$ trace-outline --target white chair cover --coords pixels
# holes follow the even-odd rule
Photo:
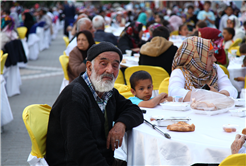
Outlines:
[[[44,37],[44,28],[42,27],[37,27],[36,32],[40,40],[39,43],[39,51],[41,51],[45,49],[45,46],[44,42],[45,44]]]
[[[16,66],[12,66],[5,68],[4,73],[4,78],[6,82],[6,90],[8,97],[14,96],[15,95],[20,94],[20,85],[22,84],[21,79],[20,73],[18,65],[14,65]]]
[[[39,49],[39,43],[40,39],[37,34],[33,33],[32,33],[28,35],[28,44],[27,42],[29,49],[29,58],[30,60],[34,60],[38,59]]]
[[[50,28],[48,28],[48,29],[44,31],[44,44],[43,42],[44,46],[44,49],[48,49],[51,41],[51,35]]]
[[[6,83],[4,78],[3,75],[0,75],[1,87],[0,92],[1,90],[1,126],[3,126],[12,121],[13,120],[13,116],[9,102],[6,91],[5,86]]]
[[[26,39],[26,38],[22,39],[21,40],[22,44],[24,49],[27,60],[29,59],[29,50],[28,45]],[[18,66],[24,68],[26,67],[27,63],[22,62],[18,62]]]
[[[29,155],[27,161],[30,165],[31,166],[48,166],[48,164],[44,158],[37,158],[37,157],[30,154]]]
[[[52,23],[53,33],[51,39],[54,40],[56,38],[58,30],[55,23]]]
[[[69,83],[69,81],[64,78],[63,79],[60,89],[60,94],[61,92]]]

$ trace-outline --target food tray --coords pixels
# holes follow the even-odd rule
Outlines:
[[[190,103],[182,102],[166,102],[164,103],[160,103],[160,105],[161,105],[163,109],[167,110],[180,111],[186,111],[190,110]]]

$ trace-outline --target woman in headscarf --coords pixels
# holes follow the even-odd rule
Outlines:
[[[14,28],[15,28],[15,23],[13,19],[9,16],[9,11],[4,9],[3,14],[1,18],[1,29],[0,33],[1,45],[1,49],[3,49],[4,45],[12,40],[18,39],[18,35]]]
[[[178,17],[180,16],[173,15],[169,18],[168,22],[169,21],[171,28],[172,31],[178,31],[179,27],[179,26],[183,24],[183,22],[182,18]]]
[[[140,49],[140,48],[145,42],[141,39],[143,34],[142,28],[143,24],[139,22],[133,22],[125,28],[121,34],[120,37],[118,44],[119,49],[121,50],[123,54],[127,53],[124,51],[128,50],[132,50],[132,56],[134,52],[135,53],[138,53]]]
[[[227,27],[234,28],[235,32],[235,36],[233,38],[234,41],[239,38],[241,38],[243,40],[245,36],[245,31],[243,26],[241,26],[241,24],[239,20],[236,16],[232,15],[228,18],[227,23]]]
[[[31,28],[35,23],[34,20],[33,16],[28,12],[26,12],[22,14],[22,19],[24,23],[23,25],[27,28],[27,30],[26,37],[28,41],[28,35]]]
[[[85,72],[86,70],[87,52],[92,45],[96,43],[95,42],[91,33],[92,32],[90,32],[86,30],[82,30],[84,31],[81,31],[76,34],[77,40],[77,46],[70,52],[69,57],[69,62],[67,70],[68,70],[69,79],[69,83],[73,81],[76,77],[78,77],[81,72]]]
[[[149,29],[149,34],[150,36],[148,40],[149,42],[151,40],[153,35],[153,31],[158,27],[162,26],[162,25],[158,23],[153,23],[155,24],[151,24],[148,29]]]
[[[196,36],[192,36],[185,39],[175,55],[172,66],[172,71],[171,76],[169,82],[169,86],[168,90],[169,92],[169,96],[179,96],[183,97],[184,101],[190,101],[191,94],[192,88],[199,89],[206,84],[210,87],[210,91],[217,92],[235,98],[237,97],[237,90],[233,86],[227,76],[224,72],[219,66],[214,63],[216,59],[214,55],[214,48],[212,44],[211,40],[204,39]]]
[[[139,14],[137,21],[143,24],[144,25],[146,25],[147,21],[147,16],[145,12],[143,12]]]
[[[199,28],[198,31],[199,37],[206,38],[204,39],[209,39],[211,40],[214,47],[215,53],[214,55],[217,60],[217,63],[225,66],[226,68],[228,65],[229,61],[225,52],[223,48],[223,37],[221,31],[217,29],[208,27],[204,27],[206,28]]]

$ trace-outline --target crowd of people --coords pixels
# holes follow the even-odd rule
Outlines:
[[[28,29],[26,36],[28,41],[28,35],[35,23],[44,22],[44,30],[52,34],[52,23],[57,20],[64,21],[64,35],[71,39],[64,53],[69,57],[68,69],[69,83],[60,94],[52,108],[50,115],[47,137],[47,148],[46,159],[49,165],[77,165],[126,165],[126,163],[113,158],[114,150],[120,146],[125,132],[142,123],[143,119],[142,113],[139,107],[153,107],[166,100],[172,100],[171,96],[180,96],[186,101],[190,101],[192,89],[197,89],[207,84],[211,91],[235,98],[239,97],[238,92],[219,65],[228,66],[230,61],[228,57],[229,48],[236,40],[240,39],[243,44],[246,40],[246,1],[243,1],[240,9],[232,2],[228,3],[207,1],[187,2],[182,6],[174,5],[170,7],[165,6],[159,7],[153,2],[149,3],[130,2],[129,4],[112,6],[112,4],[94,5],[86,1],[83,6],[77,7],[73,2],[69,1],[48,9],[43,7],[27,9],[18,9],[14,7],[9,10],[2,9],[1,14],[1,50],[10,41],[18,38],[17,27],[24,26]],[[139,65],[159,66],[166,70],[170,76],[169,85],[169,94],[162,93],[151,99],[153,87],[152,79],[148,72],[141,71],[134,73],[130,79],[131,91],[135,97],[128,100],[121,96],[117,90],[113,88],[119,71],[122,56],[127,50],[131,50],[131,56],[139,52]],[[233,154],[238,153],[245,141],[245,135],[237,135],[231,147]],[[175,35],[183,39],[182,45],[178,48],[169,38]],[[124,28],[119,36],[105,31],[107,27],[117,29]],[[240,53],[245,56],[246,51],[245,44],[240,45]],[[234,78],[239,81],[244,79]]]

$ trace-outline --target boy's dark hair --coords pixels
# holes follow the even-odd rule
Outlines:
[[[226,30],[229,34],[233,35],[232,36],[231,40],[234,36],[235,34],[235,32],[234,28],[230,28],[228,27],[223,29]]]
[[[201,20],[197,22],[196,25],[197,26],[199,27],[197,28],[202,28],[207,27],[207,23],[205,21],[201,21]]]
[[[190,5],[186,8],[189,9],[190,9],[190,8],[194,10],[194,6]]]
[[[148,79],[151,80],[152,83],[152,78],[150,74],[148,72],[141,70],[136,72],[135,72],[131,75],[130,80],[130,82],[131,88],[135,90],[135,88],[137,84],[138,81],[140,80],[144,80]]]
[[[169,31],[166,27],[162,26],[160,26],[156,28],[153,32],[153,37],[158,36],[163,37],[168,40],[169,36],[170,36],[170,32]]]
[[[239,50],[241,55],[242,54],[246,54],[246,43],[242,43],[244,44],[241,44]],[[243,62],[244,62],[244,61],[243,60]]]
[[[183,24],[179,26],[178,33],[181,31],[184,26],[186,26],[186,24]],[[180,35],[180,34],[179,33],[179,35]]]
[[[198,30],[194,31],[194,33],[190,36],[199,36]]]
[[[231,8],[232,10],[233,12],[233,10],[232,6],[226,6],[225,10],[228,10],[226,9]]]
[[[210,1],[206,1],[205,0],[204,5],[207,4],[209,4],[211,7],[211,2]]]
[[[246,26],[246,20],[243,24],[243,26]]]

